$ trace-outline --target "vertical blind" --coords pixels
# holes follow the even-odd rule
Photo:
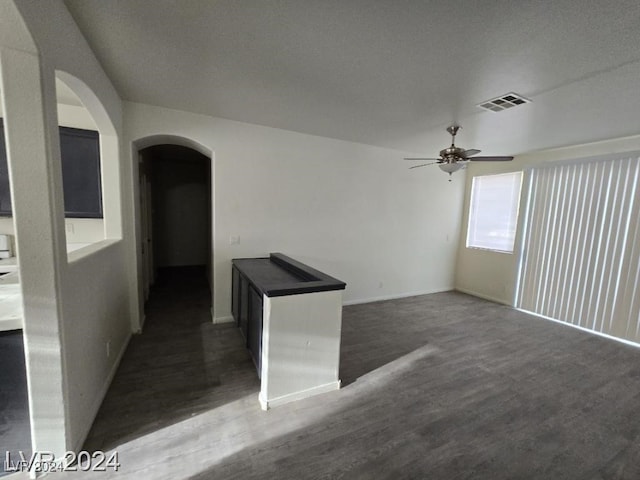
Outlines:
[[[529,198],[524,230],[516,305],[522,309],[599,332],[640,343],[640,182],[640,163],[638,154],[631,156],[601,159],[531,169],[529,179]]]

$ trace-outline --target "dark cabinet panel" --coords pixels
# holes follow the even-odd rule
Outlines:
[[[79,218],[102,218],[103,214],[102,203],[99,137],[98,132],[87,130],[63,127],[59,127],[64,199],[65,216]],[[12,215],[12,210],[6,148],[2,118],[0,121],[0,215],[7,216]]]
[[[3,124],[0,118],[0,215],[11,215],[10,183],[8,169],[7,156]]]
[[[247,279],[241,275],[239,285],[240,285],[239,298],[240,296],[239,305],[239,326],[246,340],[248,339],[248,332],[249,310],[249,283]]]
[[[231,308],[233,317],[239,327],[239,313],[240,309],[239,305],[240,297],[240,274],[237,268],[234,265],[232,268],[232,304]]]
[[[259,378],[261,375],[261,363],[262,341],[263,306],[262,295],[251,286],[249,289],[249,305],[248,340],[248,346],[258,373]]]
[[[246,343],[258,372],[259,377],[261,374],[262,330],[263,318],[263,302],[262,295],[234,265],[232,268],[232,314],[245,339]]]

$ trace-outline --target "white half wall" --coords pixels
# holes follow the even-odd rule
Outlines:
[[[154,135],[174,135],[189,139],[213,151],[214,297],[214,315],[217,319],[230,316],[231,274],[231,258],[267,256],[270,252],[281,252],[346,282],[345,301],[353,303],[388,297],[434,292],[453,288],[457,243],[459,236],[465,172],[458,172],[452,179],[436,168],[409,170],[402,158],[409,153],[259,126],[145,105],[125,102],[125,124],[126,144]],[[137,158],[132,158],[128,167],[132,175],[133,198],[137,198]],[[232,237],[240,241],[232,244]]]
[[[259,400],[264,411],[274,406],[328,391],[340,388],[339,370],[342,321],[342,290],[329,291],[274,297],[263,296],[262,354],[261,373],[261,388]]]
[[[80,449],[88,433],[127,345],[130,335],[128,286],[126,282],[127,268],[124,259],[124,242],[115,240],[108,240],[82,250],[70,253],[64,288],[64,297],[75,301],[65,301],[63,316],[65,347],[64,351],[68,382],[68,409],[72,413],[69,417],[69,435],[74,449]]]
[[[635,136],[583,145],[553,149],[515,157],[513,162],[472,163],[468,169],[465,191],[464,206],[456,272],[456,288],[461,291],[509,305],[514,305],[519,253],[509,254],[466,248],[466,241],[472,176],[493,174],[524,170],[528,167],[555,161],[590,157],[597,155],[640,150],[640,136]],[[525,203],[526,189],[523,185],[516,243],[516,250],[520,244]]]

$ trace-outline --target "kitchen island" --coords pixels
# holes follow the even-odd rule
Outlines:
[[[342,312],[342,292],[347,287],[345,283],[280,253],[273,253],[267,258],[233,259],[232,264],[232,314],[244,336],[261,381],[259,400],[263,409],[340,388],[339,365]]]

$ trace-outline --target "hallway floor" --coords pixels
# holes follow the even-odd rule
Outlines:
[[[259,384],[251,359],[243,347],[242,338],[230,324],[216,325],[211,323],[211,296],[204,267],[175,267],[161,269],[146,306],[146,319],[142,334],[133,336],[87,440],[85,446],[87,450],[107,450],[215,408],[228,402],[259,390]]]

